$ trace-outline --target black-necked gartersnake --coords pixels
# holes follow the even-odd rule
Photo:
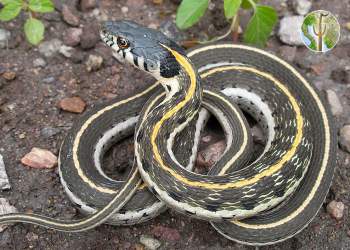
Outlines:
[[[38,215],[14,214],[0,216],[0,223],[27,222],[64,231],[82,231],[106,222],[112,224],[133,224],[148,220],[164,210],[165,205],[185,214],[210,221],[217,230],[227,238],[246,244],[265,245],[285,240],[302,230],[316,214],[326,196],[332,179],[335,159],[335,138],[330,116],[318,92],[292,66],[275,56],[256,48],[226,43],[211,44],[195,48],[187,52],[161,33],[129,21],[106,22],[101,33],[102,40],[112,48],[115,57],[153,75],[159,81],[136,94],[122,99],[116,99],[104,105],[95,107],[78,120],[67,136],[61,148],[59,162],[61,181],[71,200],[85,212],[90,214],[86,219],[79,221],[61,221]],[[205,176],[191,172],[196,155],[200,132],[208,116],[207,110],[218,119],[225,133],[227,147],[222,157]],[[133,133],[136,124],[135,149],[136,160],[127,181],[114,181],[104,174],[101,168],[101,158],[112,144]],[[251,162],[251,137],[247,123],[240,109],[249,114],[258,122],[267,138],[264,152],[258,159]]]

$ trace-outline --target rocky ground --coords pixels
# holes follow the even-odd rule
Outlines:
[[[178,40],[197,38],[204,39],[224,32],[228,25],[223,18],[221,1],[212,1],[209,11],[201,22],[187,32],[179,32],[174,25],[174,15],[178,1],[132,0],[121,1],[99,0],[63,1],[55,0],[56,9],[53,13],[41,15],[47,29],[44,42],[38,47],[29,46],[23,36],[22,27],[25,17],[21,16],[14,21],[0,24],[0,166],[5,165],[12,189],[7,190],[9,184],[5,182],[2,187],[0,203],[14,206],[20,211],[40,213],[59,218],[74,219],[81,217],[66,196],[60,183],[55,165],[60,143],[78,115],[96,104],[114,97],[137,92],[140,87],[153,80],[130,67],[123,67],[112,58],[110,51],[99,39],[97,31],[99,22],[109,19],[128,18],[160,30]],[[349,219],[350,193],[350,81],[350,0],[333,1],[321,0],[312,3],[311,10],[323,9],[331,11],[338,19],[341,26],[341,38],[337,47],[325,55],[312,53],[285,31],[292,30],[298,17],[292,17],[305,14],[310,6],[306,0],[290,1],[263,1],[273,6],[278,10],[280,21],[268,43],[266,49],[289,61],[325,94],[331,107],[339,134],[339,146],[335,176],[328,196],[318,215],[304,231],[286,242],[261,249],[350,249],[350,223]],[[217,233],[208,223],[183,216],[168,210],[156,219],[141,225],[129,227],[116,227],[103,225],[84,233],[62,233],[33,226],[20,224],[0,230],[0,249],[143,249],[147,246],[154,249],[254,249],[228,241]],[[117,167],[132,162],[132,140],[127,140],[113,150],[106,162],[118,162]],[[242,28],[246,25],[249,12],[245,11],[241,13]],[[209,136],[202,141],[210,145],[221,138]],[[45,162],[33,163],[33,156],[45,157]],[[27,168],[23,164],[33,165],[42,169]],[[0,174],[0,180],[6,180],[6,176]],[[40,149],[32,151],[34,147]]]

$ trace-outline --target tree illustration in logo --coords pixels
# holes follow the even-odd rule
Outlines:
[[[336,19],[330,12],[326,11],[318,10],[320,11],[315,11],[306,16],[303,23],[301,28],[302,34],[302,38],[306,46],[312,50],[321,52],[325,52],[331,49],[335,46],[339,39],[340,29],[338,21]]]

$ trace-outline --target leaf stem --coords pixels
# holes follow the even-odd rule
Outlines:
[[[221,40],[225,38],[229,35],[231,34],[231,32],[236,30],[238,25],[236,25],[236,23],[238,20],[238,14],[237,14],[232,18],[232,22],[228,30],[227,31],[227,32],[220,36],[212,38],[212,39],[205,41],[198,41],[199,44],[204,44],[212,42],[215,42]]]
[[[255,4],[254,0],[248,0],[248,1],[252,6],[254,10],[255,13],[256,10],[256,2]]]

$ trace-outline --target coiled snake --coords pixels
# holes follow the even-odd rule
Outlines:
[[[101,33],[102,40],[112,48],[115,57],[153,75],[158,81],[137,94],[96,107],[79,119],[68,134],[61,148],[59,160],[59,170],[61,181],[71,200],[90,216],[80,221],[62,221],[38,215],[14,214],[0,216],[0,224],[12,222],[26,222],[64,231],[83,231],[105,222],[112,224],[133,224],[149,220],[164,210],[166,206],[191,216],[207,220],[225,237],[245,244],[264,245],[282,241],[301,231],[314,217],[325,199],[332,179],[335,162],[335,138],[330,115],[319,93],[291,66],[275,56],[256,48],[226,43],[211,44],[195,48],[187,52],[161,33],[129,21],[106,22]],[[200,132],[208,116],[208,111],[216,117],[225,131],[227,147],[222,157],[210,170],[208,175],[202,175],[191,172],[195,160]],[[127,181],[114,181],[103,173],[100,162],[103,155],[112,144],[133,133],[135,128],[135,162]],[[267,138],[265,150],[257,160],[250,161],[252,142],[248,125],[240,109],[249,114],[258,122]]]

